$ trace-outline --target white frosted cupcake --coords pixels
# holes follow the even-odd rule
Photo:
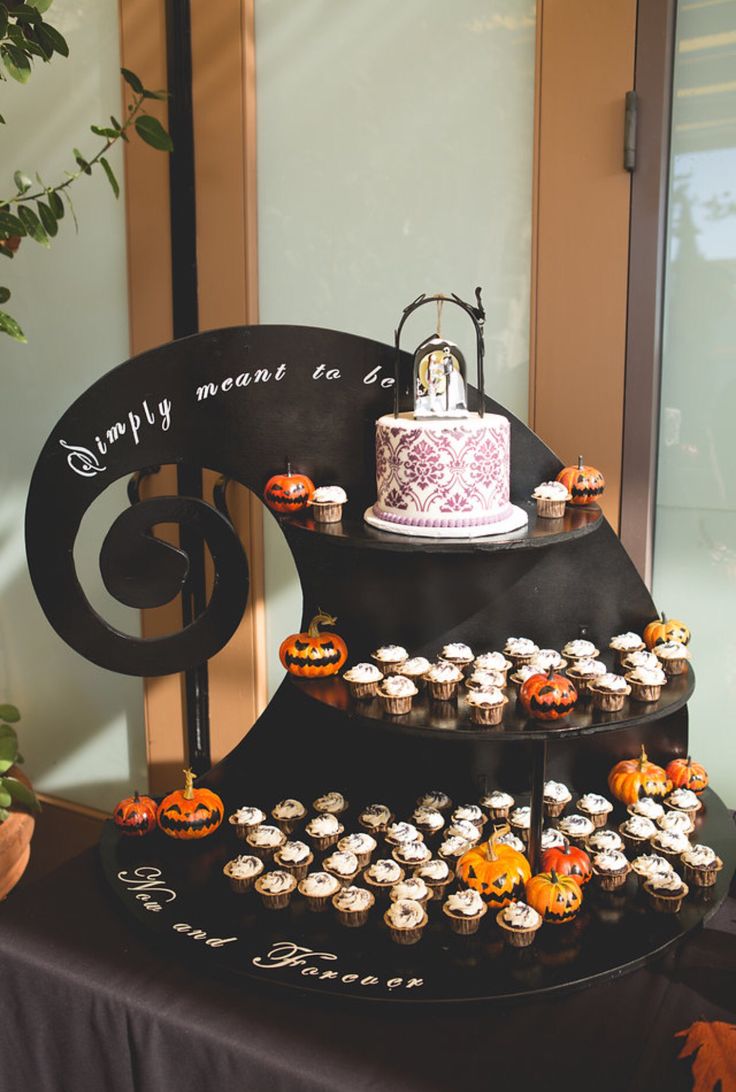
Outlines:
[[[424,684],[424,677],[431,666],[430,660],[422,656],[409,658],[401,667],[397,669],[396,674],[404,676],[408,678],[420,689]]]
[[[657,825],[659,829],[689,835],[694,831],[695,825],[689,814],[683,811],[670,810],[656,820]]]
[[[347,495],[343,487],[333,486],[322,486],[315,489],[309,502],[312,507],[314,522],[325,523],[339,522],[342,518],[343,505],[347,502]]]
[[[499,725],[503,719],[504,709],[508,701],[502,690],[495,687],[487,690],[471,689],[467,696],[467,702],[472,723],[481,726]]]
[[[474,658],[474,654],[471,648],[466,644],[459,642],[454,642],[444,645],[439,654],[440,659],[451,663],[458,667],[462,670],[472,663]]]
[[[454,879],[454,873],[446,861],[439,858],[433,858],[414,869],[414,876],[423,880],[429,891],[432,899],[441,901],[447,889]]]
[[[604,663],[598,659],[592,658],[584,658],[574,661],[567,669],[567,675],[573,682],[579,694],[587,693],[590,686],[598,678],[606,674],[607,669]]]
[[[601,889],[610,892],[618,889],[626,883],[626,879],[631,867],[624,853],[615,849],[598,853],[593,857],[592,864],[593,873]]]
[[[392,850],[392,858],[403,867],[412,868],[428,861],[432,858],[432,851],[422,842],[407,842],[403,844],[395,846]]]
[[[690,653],[687,647],[676,642],[665,642],[655,647],[653,651],[659,660],[664,672],[669,676],[674,676],[686,673],[688,669],[688,662],[690,658]]]
[[[358,824],[371,834],[380,834],[384,832],[392,822],[394,817],[392,812],[387,805],[378,803],[368,805],[363,809],[358,817]]]
[[[709,887],[716,883],[718,873],[723,867],[723,862],[710,847],[701,844],[697,844],[692,846],[681,855],[681,862],[683,867],[685,880],[699,887]]]
[[[616,652],[623,667],[623,660],[632,653],[645,650],[645,644],[640,635],[631,631],[626,631],[612,637],[609,642],[609,648]]]
[[[432,665],[424,677],[428,685],[432,698],[437,701],[446,701],[451,699],[456,695],[459,682],[463,679],[463,671],[455,665],[448,662],[440,662]]]
[[[543,852],[549,849],[564,846],[566,841],[564,834],[556,828],[551,827],[543,828],[541,840],[541,848]],[[513,848],[521,849],[522,852],[524,848],[523,843],[519,846],[513,846]]]
[[[507,684],[507,678],[505,673],[494,671],[482,671],[478,669],[474,669],[471,675],[465,679],[465,685],[468,690],[477,690],[481,691],[493,689],[493,688],[504,689]]]
[[[327,812],[313,817],[306,825],[305,833],[309,836],[318,852],[323,852],[337,842],[338,838],[343,834],[344,828],[334,814]]]
[[[439,857],[447,861],[456,861],[466,852],[472,847],[473,843],[458,835],[447,835],[439,847],[438,852]]]
[[[667,682],[666,672],[659,666],[655,667],[636,667],[626,673],[625,678],[631,688],[631,696],[634,701],[645,703],[658,701],[661,695],[662,688]]]
[[[546,674],[551,670],[558,672],[564,670],[567,666],[567,661],[557,650],[542,648],[534,656],[530,665],[537,669],[535,673]]]
[[[419,797],[416,802],[417,807],[423,807],[436,809],[444,813],[449,812],[453,805],[453,801],[445,791],[433,789],[426,792]]]
[[[263,871],[264,865],[261,859],[253,855],[241,855],[225,863],[223,873],[229,880],[231,889],[238,894],[246,893],[253,887],[255,880]]]
[[[509,680],[513,685],[518,694],[524,683],[532,676],[540,673],[540,669],[532,663],[519,666],[509,677]]]
[[[571,814],[560,819],[558,823],[558,827],[566,837],[580,847],[584,848],[588,839],[595,829],[594,823],[587,816],[575,814]]]
[[[378,686],[384,675],[375,664],[365,663],[358,663],[342,674],[343,678],[348,684],[351,696],[359,701],[375,697],[378,690]]]
[[[509,821],[513,833],[522,838],[526,841],[530,827],[531,815],[531,810],[530,806],[518,806],[510,812]]]
[[[601,828],[605,827],[609,816],[613,809],[613,804],[604,797],[598,794],[592,793],[586,793],[577,800],[577,805],[578,810],[591,819],[596,828]]]
[[[479,672],[495,672],[504,675],[505,678],[514,665],[503,653],[496,651],[482,653],[473,660],[473,670]]]
[[[428,921],[428,916],[421,904],[410,900],[399,899],[391,903],[383,916],[393,942],[403,945],[411,945],[416,943],[421,939],[423,931]]]
[[[296,840],[287,842],[274,853],[274,862],[280,868],[291,873],[299,881],[305,877],[314,857],[308,845],[303,842]]]
[[[320,912],[325,910],[333,897],[341,887],[337,878],[324,871],[318,871],[309,874],[298,883],[298,891],[304,897],[307,908],[311,911]]]
[[[334,791],[331,791],[322,795],[313,801],[312,806],[315,812],[323,814],[328,813],[337,816],[346,811],[349,805],[342,793]]]
[[[496,844],[500,844],[507,845],[519,852],[524,853],[526,849],[524,841],[510,830],[496,836]],[[556,844],[564,844],[560,835],[560,841]],[[549,848],[548,846],[543,848]]]
[[[451,930],[460,935],[471,935],[477,932],[481,921],[487,912],[488,908],[479,893],[471,888],[450,894],[442,905],[443,913],[448,920]]]
[[[607,673],[597,677],[589,684],[588,689],[593,701],[594,706],[604,712],[616,712],[622,710],[626,698],[631,692],[631,688],[623,677],[614,673]]]
[[[643,854],[634,858],[631,863],[632,870],[637,876],[641,886],[649,879],[673,871],[673,866],[667,859],[657,854]]]
[[[372,836],[365,832],[351,833],[338,841],[338,851],[354,853],[358,861],[359,867],[364,868],[370,863],[371,856],[375,851],[377,847],[377,842]]]
[[[515,802],[514,797],[504,791],[498,790],[493,790],[482,797],[480,803],[482,807],[486,808],[491,819],[500,819],[507,818],[511,809]]]
[[[682,854],[691,849],[691,844],[688,837],[681,832],[674,832],[659,830],[650,838],[650,845],[654,852],[664,857],[675,867],[679,864]]]
[[[401,675],[389,675],[384,678],[378,689],[378,695],[385,713],[392,715],[405,715],[411,711],[413,697],[418,693],[418,688],[409,678]]]
[[[426,837],[439,834],[445,825],[445,819],[441,811],[435,808],[431,808],[417,807],[412,815],[412,822]]]
[[[572,495],[562,482],[553,481],[539,483],[531,495],[537,504],[537,515],[542,518],[561,518],[565,513],[567,503],[572,499]]]
[[[348,886],[352,884],[359,871],[358,858],[351,852],[338,850],[324,859],[322,863],[323,870],[335,876],[342,886]]]
[[[262,898],[263,904],[267,909],[276,910],[284,909],[288,906],[291,896],[298,883],[292,874],[284,870],[274,870],[261,875],[255,881],[255,888]]]
[[[344,887],[332,897],[332,904],[336,911],[337,920],[343,925],[349,928],[361,927],[366,924],[371,909],[375,902],[375,896],[369,890],[353,885]]]
[[[473,823],[476,827],[478,831],[481,835],[488,819],[479,805],[471,803],[458,805],[452,813],[451,818],[453,823],[460,821],[467,821]]]
[[[384,676],[388,676],[396,673],[409,657],[407,651],[403,646],[393,645],[387,645],[378,647],[371,655],[371,658],[379,668]]]
[[[481,831],[476,824],[468,820],[456,820],[447,827],[446,834],[446,838],[458,837],[464,839],[471,846],[477,844],[481,838]]]
[[[644,797],[627,806],[627,810],[630,815],[639,815],[655,822],[664,815],[664,806],[652,797]]]
[[[503,929],[506,942],[515,947],[527,947],[533,943],[536,933],[542,924],[542,919],[538,912],[522,901],[513,901],[498,912],[496,916],[497,924]]]
[[[307,815],[307,809],[300,801],[290,798],[286,798],[275,805],[272,810],[271,815],[274,821],[284,833],[289,834],[293,832],[296,827]]]
[[[400,881],[390,889],[389,894],[391,901],[404,900],[411,900],[419,903],[426,908],[426,905],[430,899],[431,893],[423,879],[415,875]]]
[[[586,849],[592,854],[613,851],[622,851],[624,848],[624,843],[620,834],[607,828],[597,829],[589,837]]]
[[[572,795],[567,786],[562,783],[553,780],[549,780],[544,783],[543,796],[544,808],[548,817],[553,818],[559,817],[564,809],[572,799]]]
[[[242,806],[229,816],[228,823],[233,826],[236,836],[244,840],[250,831],[266,821],[266,813],[259,808],[252,806]]]
[[[593,642],[583,638],[578,638],[567,642],[561,651],[562,656],[570,660],[593,659],[597,658],[600,654],[600,652]]]
[[[687,885],[675,871],[652,877],[646,880],[643,885],[643,889],[647,893],[651,907],[657,912],[676,913],[681,909],[682,903],[689,890]]]
[[[387,894],[394,885],[404,878],[405,872],[396,861],[389,859],[377,859],[363,872],[363,882],[378,895]]]
[[[639,667],[652,668],[659,668],[659,662],[655,654],[645,649],[643,649],[626,654],[621,661],[621,665],[626,672],[631,671]]]
[[[506,641],[503,651],[504,656],[510,660],[514,669],[515,670],[524,665],[530,663],[534,656],[539,650],[539,646],[529,638],[523,637],[509,637]]]
[[[632,815],[620,824],[618,830],[624,841],[627,850],[636,853],[645,848],[657,831],[653,821],[644,816],[638,815]]]
[[[397,846],[411,842],[423,842],[423,836],[415,825],[407,822],[399,821],[391,824],[386,831],[385,839],[387,843],[393,846]]]
[[[689,789],[683,788],[678,788],[669,794],[664,801],[665,805],[671,809],[683,812],[688,815],[691,820],[694,820],[698,812],[702,808],[702,804],[697,795]]]
[[[271,861],[276,850],[282,847],[287,842],[287,836],[277,826],[261,824],[250,831],[246,837],[246,842],[253,852],[266,863]]]

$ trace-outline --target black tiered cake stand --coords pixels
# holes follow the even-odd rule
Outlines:
[[[151,675],[182,669],[206,659],[227,641],[243,612],[248,569],[227,520],[201,501],[173,498],[140,503],[117,519],[104,545],[100,563],[108,587],[129,604],[150,605],[172,597],[186,574],[186,557],[150,536],[153,525],[174,520],[198,527],[213,554],[217,576],[207,613],[179,634],[147,642],[112,631],[85,601],[74,572],[72,547],[84,510],[109,482],[142,467],[181,460],[218,470],[257,492],[287,459],[319,483],[344,484],[349,500],[342,523],[323,527],[296,517],[280,521],[302,581],[305,624],[320,607],[336,615],[353,663],[367,658],[376,645],[394,641],[431,658],[447,642],[461,640],[480,650],[500,648],[509,634],[531,635],[541,646],[557,648],[583,631],[604,650],[612,633],[641,629],[657,614],[651,598],[615,535],[596,508],[569,511],[561,521],[537,521],[532,508],[526,530],[496,539],[436,541],[385,534],[364,525],[359,516],[374,499],[373,423],[391,404],[392,349],[360,337],[305,327],[254,327],[217,331],[168,345],[122,365],[86,392],[62,419],[43,450],[32,483],[27,516],[28,561],[40,601],[59,634],[88,658],[114,670]],[[222,874],[223,863],[243,850],[227,823],[205,840],[177,844],[158,832],[145,839],[125,839],[108,823],[102,842],[103,869],[113,889],[140,923],[184,960],[197,950],[214,969],[297,988],[361,998],[440,1002],[503,998],[571,988],[639,966],[701,924],[724,898],[736,861],[733,828],[723,803],[708,790],[694,837],[712,846],[726,864],[714,888],[689,895],[678,915],[652,913],[631,876],[622,892],[608,895],[586,889],[583,908],[573,923],[543,927],[531,949],[506,948],[489,913],[476,937],[455,937],[433,907],[422,941],[406,949],[392,943],[378,913],[361,929],[345,929],[329,913],[309,913],[298,896],[281,912],[265,910],[255,894],[234,895]],[[253,728],[224,760],[199,780],[223,796],[227,813],[248,802],[268,811],[281,797],[294,796],[308,803],[327,790],[339,789],[351,803],[340,822],[353,831],[362,806],[380,800],[407,819],[419,794],[440,787],[458,803],[472,802],[488,789],[503,788],[532,806],[530,858],[538,858],[544,779],[553,776],[579,791],[605,791],[608,768],[644,745],[655,763],[688,753],[687,701],[695,683],[691,672],[669,683],[657,704],[627,703],[621,714],[603,714],[583,705],[558,726],[528,722],[512,697],[499,728],[472,726],[464,699],[439,705],[422,695],[407,717],[388,717],[375,702],[353,702],[340,678],[303,680],[287,677]],[[512,502],[526,506],[534,485],[555,475],[562,464],[527,427],[511,417]],[[150,411],[135,443],[119,438],[102,453],[94,439],[142,402]],[[164,399],[171,403],[168,428],[149,420]],[[487,411],[505,412],[486,399]]]

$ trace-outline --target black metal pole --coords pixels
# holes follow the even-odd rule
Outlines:
[[[539,873],[541,864],[541,843],[543,826],[544,810],[543,800],[546,771],[547,744],[545,740],[533,742],[531,794],[531,808],[529,838],[529,859],[533,875]]]
[[[190,0],[166,0],[167,78],[169,93],[169,127],[174,146],[169,173],[173,325],[174,340],[199,332],[198,309],[196,231],[196,206],[192,93],[191,26]],[[185,671],[185,708],[189,765],[197,774],[210,768],[209,701],[207,664]],[[182,622],[187,626],[206,609],[204,550],[201,538],[181,525],[181,546],[188,555],[190,566],[188,580],[182,592]],[[180,463],[177,469],[177,488],[180,495],[202,497],[202,468]]]

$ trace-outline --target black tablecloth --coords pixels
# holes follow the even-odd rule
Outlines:
[[[0,909],[2,1019],[0,1023],[0,1092],[164,1092],[175,1087],[176,1092],[400,1090],[404,1092],[460,1088],[543,1090],[594,1084],[598,1092],[608,1089],[692,1089],[692,1059],[677,1059],[685,1040],[674,1035],[697,1021],[736,1022],[736,891],[703,930],[657,963],[620,979],[559,997],[504,1006],[482,1004],[438,1008],[324,1000],[308,993],[271,991],[259,983],[236,985],[200,975],[196,965],[176,965],[137,934],[102,881],[95,851],[82,854],[39,883],[12,895]],[[736,1082],[736,1048],[728,1076]]]

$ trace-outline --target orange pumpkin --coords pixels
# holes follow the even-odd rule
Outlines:
[[[611,769],[608,778],[608,786],[615,798],[625,804],[633,804],[643,796],[660,797],[665,796],[671,791],[672,785],[665,770],[649,761],[643,745],[639,757],[622,760]]]
[[[276,474],[269,479],[264,490],[264,498],[269,508],[279,513],[293,513],[307,506],[314,492],[315,486],[311,479],[306,475],[292,473],[291,464],[287,462],[287,469],[285,474]]]
[[[554,872],[559,876],[568,876],[574,880],[582,887],[592,878],[592,867],[590,858],[584,850],[572,845],[566,838],[563,845],[551,847],[542,853],[541,864],[543,872]]]
[[[497,841],[503,831],[499,829],[487,843],[473,847],[460,857],[457,867],[458,880],[477,891],[489,906],[499,908],[506,906],[512,901],[523,898],[526,882],[530,879],[531,871],[528,861],[522,853],[503,843]]]
[[[604,493],[605,481],[603,474],[595,467],[584,465],[582,455],[578,459],[577,465],[563,468],[557,476],[557,480],[565,485],[571,495],[571,505],[587,505],[593,503]]]
[[[648,649],[652,650],[659,644],[670,642],[676,642],[680,644],[687,645],[692,637],[689,629],[684,622],[676,619],[667,619],[665,615],[661,613],[660,618],[649,623],[644,629],[643,637]]]
[[[336,674],[347,660],[348,650],[345,641],[337,634],[320,632],[319,625],[334,626],[338,619],[320,611],[312,619],[308,627],[308,631],[290,635],[282,643],[278,652],[281,662],[288,672],[301,677],[322,677]]]
[[[150,797],[140,795],[137,790],[132,797],[126,797],[117,804],[113,813],[113,819],[116,826],[126,835],[141,836],[146,835],[155,829],[157,820],[157,803]]]
[[[558,924],[573,920],[582,903],[582,892],[579,884],[572,876],[559,875],[555,870],[534,875],[526,884],[526,902],[540,914],[545,922],[552,924]]]
[[[191,770],[184,770],[185,786],[183,790],[177,790],[164,797],[157,811],[158,825],[165,834],[176,839],[201,839],[213,833],[219,826],[223,819],[224,807],[221,798],[214,792],[205,788],[194,788],[193,784],[195,776]]]
[[[702,793],[707,786],[709,781],[708,773],[701,764],[693,762],[690,756],[682,757],[672,760],[666,768],[666,774],[672,784],[673,788],[686,788],[698,794]]]
[[[519,695],[522,704],[528,714],[538,720],[549,721],[564,718],[572,712],[578,699],[577,691],[570,679],[551,670],[547,673],[533,674],[522,684]]]

